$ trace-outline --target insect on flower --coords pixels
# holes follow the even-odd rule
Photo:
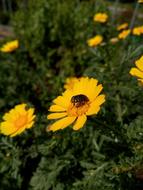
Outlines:
[[[89,102],[89,101],[88,97],[82,94],[78,94],[80,95],[73,96],[71,99],[71,101],[76,108],[77,106],[77,108],[84,105]]]
[[[73,123],[73,130],[77,130],[81,129],[84,125],[87,119],[87,116],[94,115],[98,113],[102,104],[105,102],[105,95],[99,93],[101,92],[103,88],[102,84],[98,84],[98,80],[91,78],[85,77],[81,77],[79,81],[75,82],[72,89],[68,89],[55,99],[53,101],[54,104],[50,107],[49,111],[54,113],[49,114],[46,119],[59,119],[49,126],[48,127],[48,131],[56,131],[65,128]]]

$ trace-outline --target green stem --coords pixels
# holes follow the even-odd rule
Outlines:
[[[135,8],[131,19],[129,28],[132,29],[134,27],[135,21],[138,11],[139,7],[139,3],[137,1]]]

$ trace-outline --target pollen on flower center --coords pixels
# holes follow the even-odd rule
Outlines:
[[[67,112],[69,116],[79,116],[84,114],[88,111],[89,105],[89,101],[88,97],[82,94],[78,94],[80,95],[73,96],[71,99],[71,103],[69,107],[68,106],[68,110]]]
[[[27,114],[25,115],[21,115],[16,119],[15,124],[16,127],[19,128],[25,125],[27,121]]]

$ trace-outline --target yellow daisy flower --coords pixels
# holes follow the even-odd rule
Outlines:
[[[79,81],[81,81],[79,80],[83,77],[78,78],[76,77],[69,77],[71,78],[67,78],[65,83],[64,87],[67,91],[67,89],[70,89],[68,90],[73,89],[75,83]]]
[[[130,72],[129,73],[133,76],[137,77],[139,82],[141,82],[143,85],[143,56],[141,56],[141,58],[137,60],[136,60],[135,64],[137,68],[131,68]]]
[[[25,104],[20,104],[18,105],[17,105],[7,113],[5,113],[4,117],[3,115],[3,119],[4,121],[0,123],[0,132],[5,135],[8,135],[12,137],[17,135],[23,132],[24,130],[32,127],[34,123],[34,121],[33,121],[36,116],[34,114],[33,116],[34,110],[33,108],[27,109],[26,108],[27,105]]]
[[[122,24],[118,26],[117,25],[117,29],[118,31],[123,30],[128,28],[128,23],[124,23]]]
[[[119,32],[118,38],[120,39],[124,39],[130,34],[131,30],[129,29],[127,30],[123,30],[120,34]]]
[[[108,15],[105,13],[96,13],[94,16],[93,20],[96,22],[104,23],[107,22],[108,19]]]
[[[50,112],[54,112],[56,113],[52,113],[47,116],[48,119],[60,119],[51,125],[48,129],[48,130],[52,131],[56,131],[60,129],[64,129],[65,128],[74,122],[73,130],[78,130],[83,127],[87,119],[87,116],[91,115],[96,114],[99,112],[101,104],[105,103],[105,95],[101,94],[100,96],[99,94],[103,88],[101,84],[97,85],[98,81],[95,79],[86,77],[82,77],[81,80],[75,83],[73,89],[67,90],[60,96],[53,100],[54,105],[51,106],[49,110]]]
[[[138,3],[143,3],[143,0],[138,0]]]
[[[14,41],[7,42],[7,43],[3,45],[0,49],[1,52],[6,52],[4,53],[12,52],[19,47],[19,41],[18,40],[14,40]]]
[[[143,26],[139,26],[139,27],[132,28],[134,29],[132,31],[133,35],[138,35],[139,37],[142,33],[143,35]]]
[[[91,38],[87,41],[88,46],[92,47],[96,47],[98,45],[102,43],[103,39],[104,38],[100,35],[96,35],[95,37]]]

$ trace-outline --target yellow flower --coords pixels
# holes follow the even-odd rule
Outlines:
[[[143,35],[143,26],[141,26],[133,28],[133,32],[132,30],[133,35],[138,35],[139,37],[142,33]]]
[[[143,0],[138,0],[138,3],[143,3]]]
[[[137,60],[136,60],[135,64],[137,68],[131,68],[130,73],[131,75],[137,77],[139,82],[141,82],[143,85],[143,56],[141,56],[141,58]]]
[[[31,128],[33,126],[34,122],[35,115],[33,115],[34,111],[34,108],[26,109],[26,104],[21,104],[17,105],[7,113],[5,113],[4,117],[3,115],[3,119],[4,121],[0,123],[0,130],[2,134],[11,136],[12,137],[17,135],[21,133],[26,129]]]
[[[118,26],[117,25],[117,29],[118,31],[122,30],[127,29],[128,25],[128,23],[124,23],[122,24]]]
[[[54,112],[56,113],[52,113],[47,116],[48,119],[60,119],[53,124],[47,129],[51,131],[56,131],[60,129],[64,129],[65,128],[74,122],[73,130],[78,130],[83,127],[87,119],[87,116],[91,115],[96,114],[99,112],[101,104],[105,103],[105,95],[101,94],[100,96],[99,94],[103,88],[101,84],[97,85],[98,81],[95,79],[86,77],[82,77],[79,81],[75,83],[73,89],[67,90],[60,96],[53,100],[54,105],[51,106],[49,110],[50,112]]]
[[[19,41],[17,40],[12,41],[8,42],[1,47],[0,51],[2,52],[9,53],[7,52],[12,52],[19,47]]]
[[[107,21],[108,17],[109,16],[105,13],[96,13],[94,16],[93,20],[96,22],[105,23]]]
[[[114,37],[110,39],[110,42],[113,44],[117,43],[119,40],[117,37]]]
[[[97,45],[101,44],[102,40],[103,42],[103,37],[100,35],[96,35],[95,37],[91,38],[87,41],[88,45],[88,46],[93,47],[97,46]]]
[[[120,39],[124,39],[130,34],[131,30],[129,29],[127,30],[123,30],[120,34],[119,32],[118,38]]]

